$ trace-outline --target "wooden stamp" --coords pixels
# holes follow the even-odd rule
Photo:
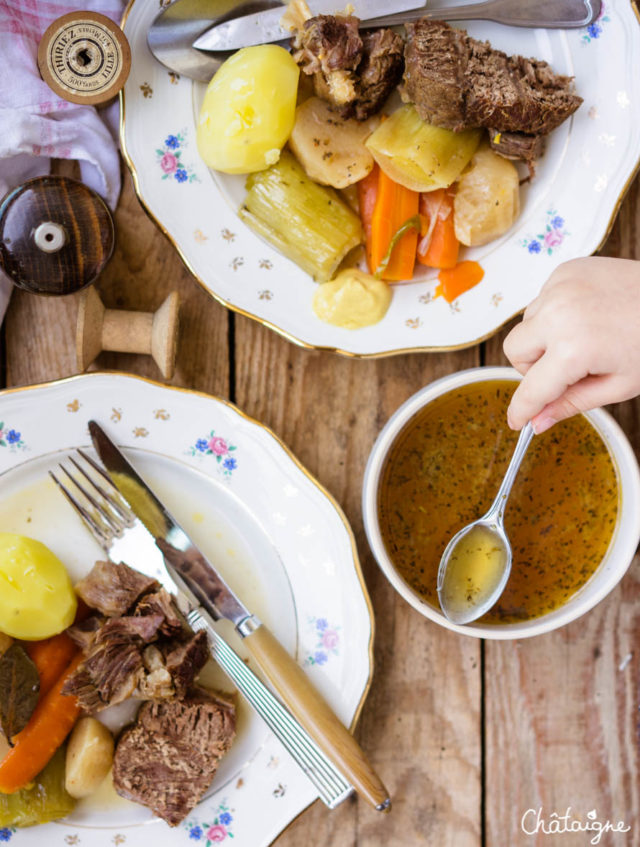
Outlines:
[[[170,379],[174,374],[178,328],[179,299],[177,292],[172,292],[155,313],[106,309],[95,289],[91,288],[84,293],[79,306],[76,335],[76,354],[79,371],[85,371],[102,350],[145,354],[152,356],[165,379]]]
[[[92,105],[102,104],[114,98],[126,82],[131,66],[131,56],[128,42],[121,29],[106,16],[90,11],[80,11],[66,14],[55,20],[45,32],[38,46],[38,64],[42,78],[57,95],[74,103]]]

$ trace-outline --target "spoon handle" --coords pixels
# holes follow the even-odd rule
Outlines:
[[[535,433],[531,422],[528,422],[521,431],[515,449],[499,490],[489,510],[485,516],[484,520],[494,520],[502,527],[504,514],[504,509],[517,473],[520,465],[526,453],[530,443]]]

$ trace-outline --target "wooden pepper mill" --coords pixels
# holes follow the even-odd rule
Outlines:
[[[39,295],[64,295],[79,291],[94,282],[111,257],[115,242],[114,225],[110,210],[96,193],[78,181],[63,176],[43,176],[28,181],[9,192],[0,204],[0,266],[17,287]],[[83,372],[102,350],[144,353],[152,356],[166,379],[170,379],[174,371],[177,342],[179,301],[177,293],[173,292],[155,314],[105,309],[96,290],[88,289],[80,303],[76,336],[77,364]]]
[[[102,350],[146,354],[152,356],[164,378],[170,379],[174,373],[178,328],[179,299],[177,292],[172,292],[156,312],[152,313],[106,309],[95,289],[91,288],[84,293],[79,307],[76,338],[76,351],[78,367],[82,372],[92,363]]]

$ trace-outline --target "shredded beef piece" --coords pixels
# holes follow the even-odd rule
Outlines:
[[[80,706],[84,711],[90,714],[94,714],[104,708],[104,704],[96,687],[88,672],[81,665],[66,681],[61,692],[66,695],[72,695],[77,698]]]
[[[113,617],[125,614],[142,594],[158,587],[158,583],[152,579],[122,563],[118,564],[108,561],[98,561],[87,576],[76,584],[75,588],[76,592],[88,606],[99,611],[106,616]]]
[[[144,616],[126,616],[107,620],[95,635],[95,644],[103,644],[108,642],[119,643],[125,643],[139,639],[140,642],[148,643],[156,639],[164,621],[164,616],[160,614],[152,614]]]
[[[179,824],[197,804],[209,786],[217,770],[219,761],[229,748],[235,735],[235,709],[231,703],[203,689],[196,689],[186,699],[145,703],[140,708],[135,724],[123,732],[117,744],[113,767],[114,786],[118,794],[146,806],[172,826]]]
[[[327,75],[336,70],[355,70],[361,59],[362,43],[358,30],[359,19],[352,16],[317,15],[305,21],[302,29],[297,32],[294,41],[294,58],[305,74],[312,75],[320,71]]]
[[[178,697],[183,697],[206,662],[209,657],[208,640],[205,631],[199,631],[185,644],[178,646],[165,654],[165,663]]]
[[[137,616],[144,616],[161,614],[164,620],[160,628],[161,634],[168,637],[180,636],[184,633],[186,628],[183,623],[173,603],[171,596],[163,587],[156,592],[144,595],[137,604],[134,613]]]
[[[457,131],[472,127],[492,127],[493,131],[545,135],[557,127],[578,108],[583,99],[574,93],[572,78],[556,74],[546,62],[517,56],[510,56],[468,36],[464,31],[455,29],[442,21],[431,21],[424,18],[406,25],[407,35],[404,86],[406,98],[414,104],[421,118],[430,123]],[[530,162],[533,143],[522,148]]]
[[[532,170],[535,161],[543,154],[545,136],[511,132],[501,132],[495,129],[489,128],[489,140],[491,148],[505,158],[526,161]]]
[[[401,80],[404,67],[404,41],[398,34],[389,29],[380,29],[364,33],[362,37],[363,48],[361,61],[357,68],[356,99],[341,110],[341,117],[354,117],[360,121],[364,121],[379,111],[393,90]]]
[[[79,646],[84,653],[87,653],[94,641],[97,632],[104,622],[104,618],[97,616],[90,616],[90,617],[73,625],[66,630],[67,635]]]

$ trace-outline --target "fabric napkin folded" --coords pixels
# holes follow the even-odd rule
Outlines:
[[[37,62],[38,43],[47,27],[57,18],[66,13],[82,10],[98,11],[118,23],[123,10],[123,0],[0,0],[0,199],[11,189],[30,178],[49,173],[51,158],[79,160],[82,180],[101,195],[114,210],[120,190],[120,168],[117,139],[118,102],[98,111],[93,107],[74,104],[58,97],[40,77]],[[0,323],[4,316],[11,288],[8,278],[0,270]]]

